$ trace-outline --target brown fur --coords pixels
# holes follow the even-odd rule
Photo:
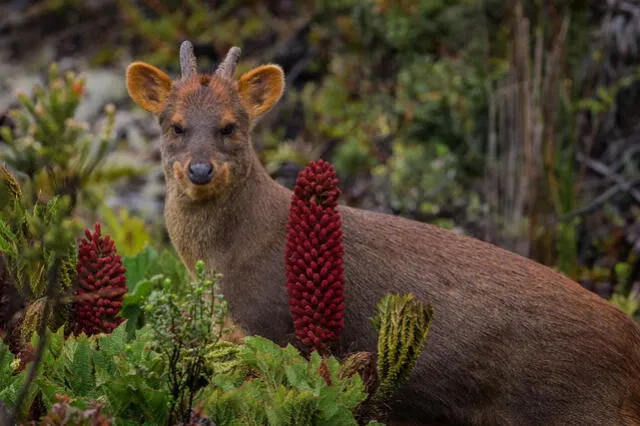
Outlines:
[[[395,421],[404,424],[427,424],[439,421],[475,425],[637,425],[640,418],[640,328],[620,310],[551,269],[487,243],[407,219],[340,206],[344,233],[346,288],[346,327],[340,343],[340,354],[358,350],[375,350],[376,335],[369,319],[375,312],[375,304],[388,292],[410,292],[436,308],[431,333],[409,383],[399,391],[393,404]],[[165,217],[170,236],[185,264],[192,269],[196,260],[203,259],[207,266],[223,274],[222,288],[234,320],[250,334],[259,334],[282,344],[295,343],[285,287],[284,260],[285,228],[292,193],[271,179],[251,146],[249,132],[254,122],[278,101],[284,86],[280,68],[267,65],[240,77],[240,85],[213,75],[207,87],[199,87],[200,78],[173,82],[165,108],[158,113],[164,133],[163,160],[167,182]],[[212,183],[197,190],[183,177],[187,159],[208,158],[218,164]],[[134,100],[149,98],[139,91],[158,92],[162,87],[136,86],[136,82],[164,81],[164,76],[139,76],[160,70],[133,64],[127,74],[135,76],[128,87]],[[185,137],[171,137],[169,118],[178,109],[187,122]],[[235,118],[236,129],[229,141],[223,142],[212,129],[219,128],[223,116]]]

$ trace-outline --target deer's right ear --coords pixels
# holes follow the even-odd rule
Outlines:
[[[149,64],[142,62],[134,62],[129,65],[126,72],[126,84],[129,94],[134,101],[136,103],[144,109],[157,115],[161,113],[165,108],[172,84],[170,77],[165,73],[159,69]]]

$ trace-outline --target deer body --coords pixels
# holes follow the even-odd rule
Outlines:
[[[617,308],[551,269],[489,244],[432,226],[389,215],[342,207],[346,301],[345,324],[338,355],[360,350],[375,351],[376,334],[368,319],[376,313],[375,304],[388,292],[412,293],[436,309],[430,336],[408,384],[397,393],[393,408],[394,421],[417,425],[438,420],[454,424],[555,425],[640,425],[640,327]],[[233,67],[225,60],[222,75],[203,78],[188,69],[189,60],[183,60],[183,79],[173,83],[162,71],[143,63],[132,64],[128,71],[128,89],[135,101],[158,115],[165,134],[163,161],[167,184],[165,219],[171,238],[183,261],[192,270],[197,259],[203,259],[208,267],[223,274],[222,286],[233,320],[250,334],[261,335],[282,344],[295,342],[285,285],[284,248],[291,192],[271,179],[251,147],[249,133],[256,119],[269,110],[282,94],[281,69],[271,65],[258,68],[232,82]],[[235,131],[220,131],[231,121]]]

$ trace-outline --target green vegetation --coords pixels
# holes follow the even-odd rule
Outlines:
[[[43,348],[37,374],[29,387],[25,388],[26,373],[23,369],[24,352],[18,351],[18,359],[0,341],[0,376],[3,380],[2,401],[10,408],[18,407],[18,419],[49,421],[65,416],[78,416],[90,412],[107,424],[123,425],[144,424],[185,424],[195,417],[207,416],[218,425],[262,424],[279,425],[306,425],[359,424],[356,417],[357,409],[368,397],[363,381],[357,370],[346,372],[339,360],[312,352],[308,360],[291,345],[283,348],[263,338],[247,337],[242,345],[221,340],[228,330],[223,327],[227,309],[216,278],[210,279],[205,276],[203,263],[198,261],[194,283],[175,282],[168,276],[187,278],[186,272],[177,259],[147,247],[134,256],[125,258],[130,289],[123,304],[123,314],[128,320],[109,334],[68,335],[64,327],[32,334],[31,347]],[[402,306],[393,308],[396,302],[385,300],[381,305],[381,331],[380,351],[403,352],[400,357],[386,356],[387,361],[393,360],[393,369],[383,374],[384,394],[389,397],[393,390],[394,374],[405,377],[413,366],[427,334],[428,318],[415,317],[412,311],[428,313],[429,309],[409,297],[402,300]],[[164,264],[173,264],[166,269],[168,275],[156,274],[147,278],[161,257]],[[53,303],[45,300],[41,305],[50,307]],[[27,393],[19,397],[21,389],[28,389]],[[391,347],[399,339],[403,344]],[[386,400],[377,396],[378,404]],[[365,424],[381,424],[373,421]]]
[[[236,356],[240,364],[227,372],[215,375],[204,404],[204,411],[211,413],[211,419],[214,423],[224,425],[336,425],[357,425],[352,412],[367,396],[360,376],[342,377],[340,363],[334,358],[322,358],[315,350],[307,361],[291,344],[284,349],[267,340],[257,337],[247,337],[244,345],[239,346]]]

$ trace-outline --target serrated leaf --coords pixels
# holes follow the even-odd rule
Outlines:
[[[13,355],[5,344],[0,339],[0,400],[8,404],[11,404],[15,402],[19,390],[24,382],[26,374],[25,370],[16,374],[12,365],[15,359]]]
[[[117,415],[123,412],[130,403],[130,388],[121,380],[113,380],[105,383],[101,388],[105,393],[109,402],[109,406],[114,414]]]
[[[93,357],[95,372],[95,384],[98,388],[112,379],[116,373],[116,366],[112,356],[106,352],[108,351],[100,350],[94,352]]]
[[[287,381],[289,386],[298,387],[305,387],[309,388],[308,384],[304,377],[306,372],[304,368],[301,372],[301,370],[298,366],[294,365],[286,365],[284,368]]]
[[[237,401],[237,396],[238,390],[225,390],[214,390],[209,396],[206,401],[209,418],[217,425],[228,425],[230,424],[239,417],[239,405]]]
[[[351,379],[352,383],[345,389],[340,393],[339,397],[339,401],[343,404],[350,409],[354,409],[368,397],[368,394],[364,391],[365,387],[360,376],[356,375]]]
[[[16,234],[11,230],[8,223],[4,219],[0,217],[0,252],[8,253],[11,255],[15,255],[15,249],[18,238]]]
[[[336,413],[340,406],[336,402],[338,395],[338,391],[334,387],[326,386],[326,385],[319,390],[319,409],[322,414],[322,418],[330,418]]]
[[[47,409],[52,405],[58,402],[56,395],[65,395],[69,391],[59,384],[55,383],[44,377],[40,377],[34,381],[35,386],[41,393],[43,400]]]
[[[111,334],[101,335],[98,339],[98,344],[101,351],[111,356],[121,355],[125,347],[126,341],[126,337],[125,326],[119,325]]]
[[[92,346],[86,336],[82,333],[78,338],[72,358],[68,366],[68,369],[73,379],[70,384],[71,388],[76,396],[86,396],[95,386],[93,374],[92,355]]]

